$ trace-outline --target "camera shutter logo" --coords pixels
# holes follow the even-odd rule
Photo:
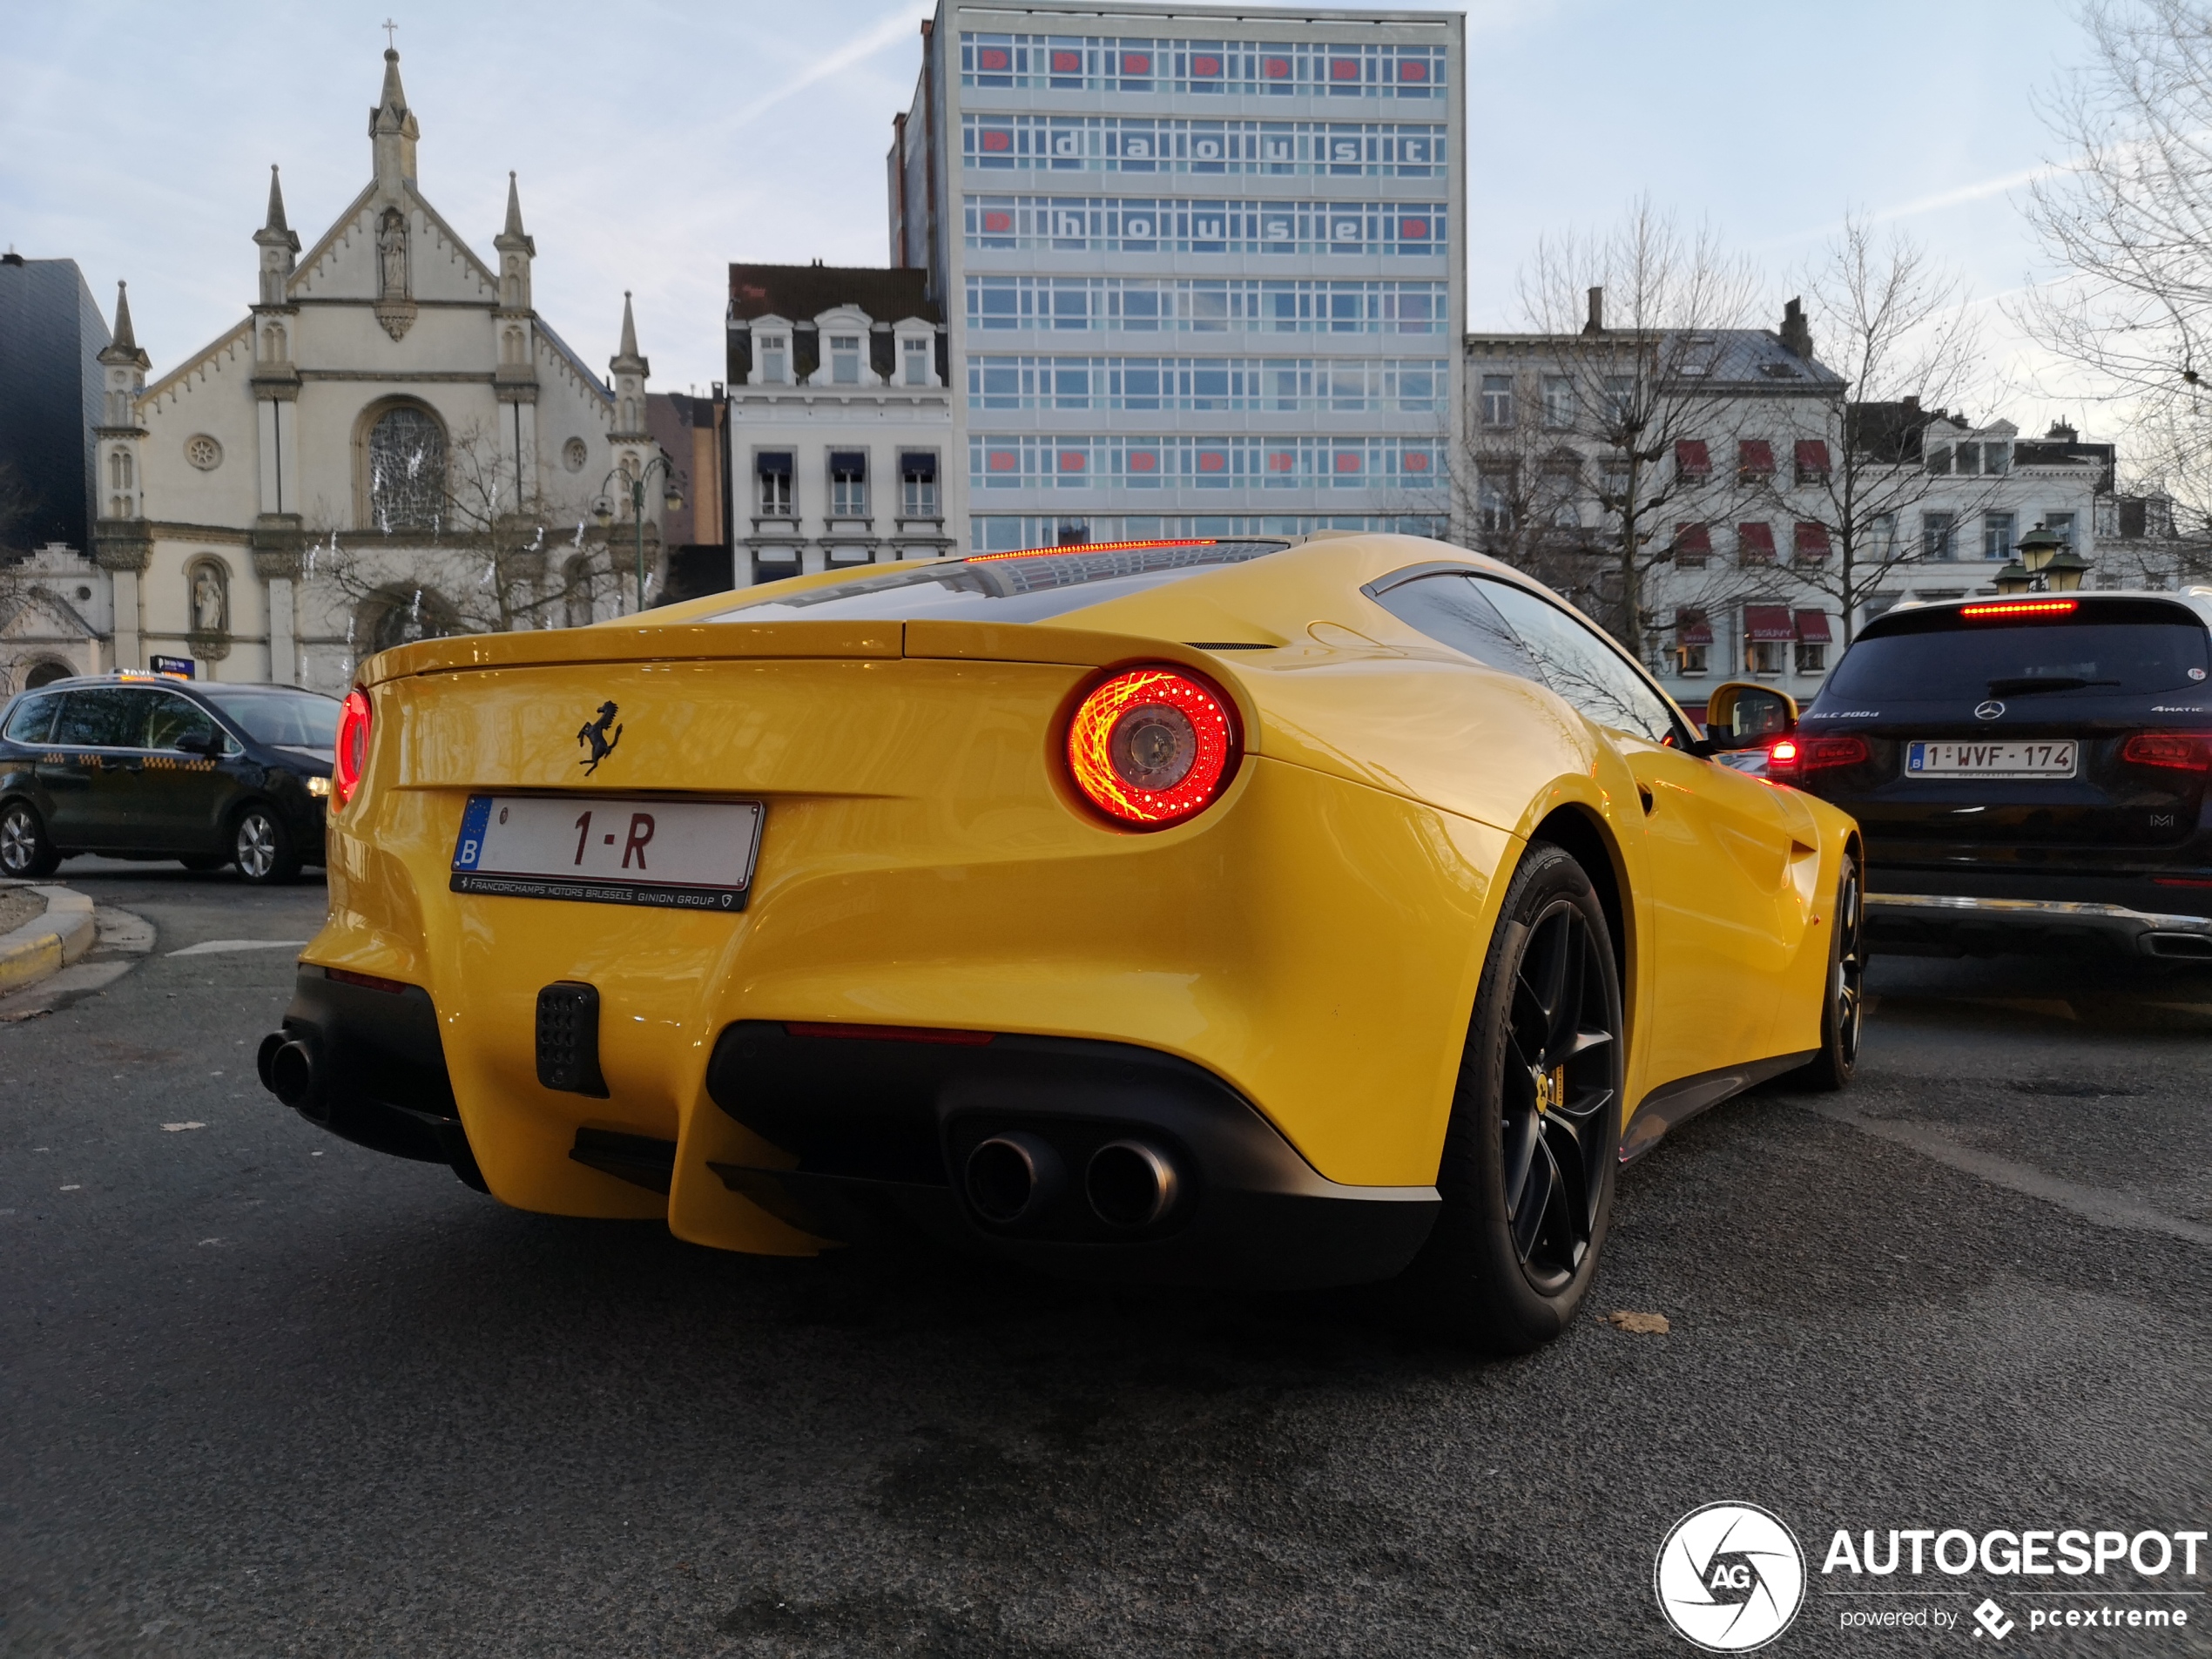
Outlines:
[[[1655,1566],[1655,1589],[1662,1612],[1679,1635],[1708,1652],[1746,1652],[1765,1646],[1786,1630],[1800,1608],[1806,1585],[1804,1552],[1785,1523],[1764,1508],[1743,1502],[1718,1502],[1694,1510],[1676,1523],[1661,1546]]]

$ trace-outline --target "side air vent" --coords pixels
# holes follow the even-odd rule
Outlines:
[[[577,981],[557,981],[541,989],[536,1003],[536,1056],[538,1082],[546,1089],[605,1099],[609,1094],[600,1069],[598,1048],[599,995],[595,986]]]

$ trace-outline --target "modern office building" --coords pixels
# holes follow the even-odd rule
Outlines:
[[[55,543],[89,553],[95,490],[93,429],[101,415],[103,377],[97,354],[111,343],[108,327],[75,261],[67,259],[29,260],[11,250],[0,258],[0,557]]]
[[[948,0],[922,28],[923,62],[912,107],[896,118],[888,167],[893,264],[922,270],[945,318],[968,514],[958,537],[974,550],[1190,534],[1299,533],[1321,527],[1443,529],[1449,516],[1448,461],[1457,437],[1464,308],[1463,18],[1457,13],[1197,7],[1029,0],[1019,10]]]

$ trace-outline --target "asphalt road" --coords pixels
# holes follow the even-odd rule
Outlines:
[[[2073,968],[1883,961],[1862,1081],[1839,1101],[1768,1090],[1710,1112],[1626,1174],[1591,1315],[1544,1353],[1481,1362],[1406,1339],[1366,1292],[1302,1298],[1109,1293],[914,1258],[745,1259],[678,1244],[657,1225],[546,1219],[503,1210],[437,1169],[379,1157],[320,1134],[260,1093],[251,1055],[287,996],[290,949],[170,954],[210,940],[304,941],[320,921],[320,886],[256,894],[227,878],[78,861],[61,879],[155,924],[154,951],[98,995],[0,1028],[0,1651],[11,1655],[1689,1655],[1654,1608],[1653,1552],[1675,1519],[1705,1501],[1743,1497],[1777,1512],[1817,1563],[1835,1527],[2203,1527],[2211,1507],[2212,983]],[[1777,1654],[1989,1650],[1971,1631],[1847,1635],[1819,1578]],[[2016,1635],[2033,1653],[2212,1652],[2212,1602],[2165,1639]],[[1667,1335],[1630,1334],[1596,1317],[1615,1308],[1663,1313]],[[1919,1603],[1966,1610],[1979,1593],[1939,1579]]]

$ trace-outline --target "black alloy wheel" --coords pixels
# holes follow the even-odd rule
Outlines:
[[[1822,1008],[1821,1048],[1814,1058],[1795,1074],[1791,1081],[1818,1090],[1838,1091],[1850,1084],[1858,1063],[1864,1019],[1865,925],[1863,886],[1856,853],[1846,850],[1838,881],[1832,918],[1830,960]]]
[[[232,839],[234,860],[242,880],[255,885],[277,885],[289,882],[298,876],[302,863],[286,826],[265,803],[253,803],[245,807],[234,820]]]
[[[1492,944],[1467,1041],[1438,1182],[1445,1209],[1406,1281],[1426,1324],[1494,1352],[1525,1352],[1559,1334],[1590,1285],[1608,1220],[1617,1159],[1625,1058],[1618,973],[1604,911],[1585,872],[1562,848],[1534,842],[1514,876]]]
[[[38,880],[53,873],[62,857],[49,838],[37,810],[27,801],[17,800],[0,807],[0,876],[18,880]]]

